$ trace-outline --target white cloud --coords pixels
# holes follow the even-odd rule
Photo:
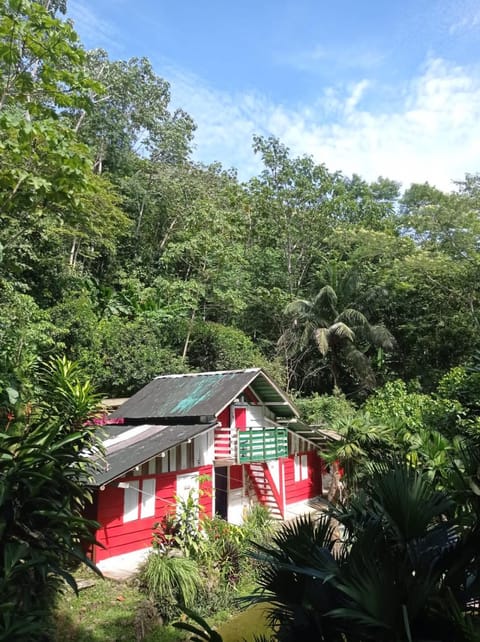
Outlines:
[[[120,35],[113,23],[102,19],[88,7],[86,3],[81,0],[69,0],[68,5],[68,17],[73,20],[75,29],[81,36],[83,42],[87,48],[103,48],[116,55],[122,50]]]
[[[299,71],[315,73],[322,72],[338,73],[339,70],[360,70],[367,71],[378,67],[385,59],[385,53],[375,49],[370,45],[364,45],[358,42],[350,45],[344,43],[340,46],[331,46],[316,45],[308,49],[277,53],[276,58],[278,63]]]
[[[276,136],[289,147],[294,155],[311,154],[316,161],[325,163],[330,170],[340,170],[347,174],[356,173],[371,181],[381,175],[400,181],[406,186],[413,182],[428,181],[443,189],[452,189],[452,180],[461,179],[465,173],[480,170],[478,141],[480,137],[480,75],[476,69],[456,66],[440,59],[431,58],[410,82],[401,87],[384,87],[376,102],[382,109],[361,107],[366,97],[369,105],[375,104],[375,93],[379,88],[364,80],[346,87],[326,87],[314,104],[292,107],[276,104],[265,96],[254,93],[231,95],[205,86],[198,78],[171,70],[167,77],[171,81],[173,101],[192,115],[198,126],[196,137],[196,158],[205,162],[217,160],[227,167],[236,166],[242,179],[246,179],[259,171],[260,163],[250,150],[253,133]],[[396,88],[396,100],[389,110],[385,106],[385,96],[391,93]]]
[[[477,0],[462,0],[464,1],[455,0],[449,8],[452,15],[452,21],[450,25],[449,32],[452,35],[456,35],[464,33],[468,31],[476,30],[480,25],[480,11]]]

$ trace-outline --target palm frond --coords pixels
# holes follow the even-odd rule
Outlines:
[[[366,317],[363,313],[356,309],[352,308],[346,308],[337,316],[337,321],[342,321],[347,324],[359,328],[369,328],[370,325]]]
[[[223,639],[219,633],[211,628],[205,620],[196,612],[184,606],[181,608],[187,616],[195,622],[199,626],[192,625],[189,623],[181,621],[172,623],[174,627],[194,634],[196,636],[188,638],[193,642],[223,642]]]
[[[315,310],[329,310],[335,317],[337,313],[336,309],[338,298],[334,288],[329,285],[324,285],[320,290],[313,300],[313,306]]]
[[[451,512],[454,505],[453,500],[444,492],[435,490],[425,477],[417,470],[404,464],[400,464],[386,473],[382,471],[373,475],[369,485],[369,494],[373,503],[382,513],[387,521],[389,532],[400,541],[404,542],[423,536],[435,521],[444,519],[445,515]]]
[[[310,565],[312,560],[312,551],[314,548],[332,550],[334,543],[334,528],[331,523],[330,518],[326,515],[322,515],[318,518],[314,519],[311,515],[305,514],[290,522],[285,523],[281,529],[273,535],[272,542],[276,549],[287,555],[289,559],[301,564],[306,564]],[[256,546],[261,550],[272,550]]]
[[[384,349],[385,351],[390,352],[396,349],[397,345],[395,338],[383,324],[375,325],[369,327],[369,337],[370,341],[375,347],[379,347]]]
[[[342,340],[354,341],[355,337],[355,333],[349,326],[342,322],[336,322],[327,329],[328,337],[331,341],[334,337]]]
[[[330,348],[328,338],[328,329],[324,328],[317,328],[314,333],[315,340],[320,353],[324,357],[328,352]]]
[[[300,320],[302,320],[310,315],[313,307],[311,301],[298,299],[289,303],[285,308],[284,311],[285,314],[292,317],[296,317]]]

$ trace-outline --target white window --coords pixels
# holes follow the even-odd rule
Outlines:
[[[182,443],[180,449],[181,458],[180,465],[180,469],[186,469],[187,467],[187,445],[186,443]]]
[[[308,479],[308,458],[307,454],[305,454],[301,456],[301,479],[304,480]]]
[[[307,453],[302,455],[294,455],[294,481],[299,482],[308,479],[308,457]]]
[[[140,511],[140,518],[151,517],[155,515],[155,501],[156,479],[144,479],[140,485],[140,481],[132,481],[128,482],[128,486],[124,489],[124,504],[123,523],[138,520]]]
[[[141,498],[141,512],[140,517],[142,518],[151,517],[155,515],[155,490],[156,486],[154,477],[153,479],[147,479],[143,480]]]
[[[301,481],[301,467],[300,456],[295,454],[294,459],[294,481],[296,482]]]
[[[190,473],[178,475],[176,479],[176,486],[177,508],[177,514],[181,514],[181,503],[186,502],[192,497],[197,503],[199,498],[199,475],[196,471],[195,473]]]
[[[130,481],[128,487],[124,489],[124,503],[123,522],[134,521],[138,519],[139,485],[139,481]]]

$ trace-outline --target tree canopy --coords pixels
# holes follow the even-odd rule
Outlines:
[[[358,404],[377,386],[396,378],[418,381],[428,393],[452,367],[463,365],[480,344],[478,238],[479,176],[468,174],[448,194],[430,185],[401,186],[392,178],[381,176],[372,183],[330,169],[308,156],[295,157],[281,141],[257,135],[251,143],[264,168],[246,184],[217,164],[205,166],[191,160],[196,125],[185,111],[170,105],[170,86],[148,59],[112,60],[107,51],[85,51],[70,22],[64,18],[65,3],[2,0],[0,27],[0,255],[2,310],[2,390],[26,384],[38,360],[64,352],[80,360],[105,394],[127,394],[155,373],[256,363],[268,368],[290,391],[304,395],[331,392],[335,386]]]

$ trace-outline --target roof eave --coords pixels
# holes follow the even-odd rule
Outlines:
[[[129,470],[138,466],[141,466],[156,457],[157,457],[171,449],[180,445],[185,442],[189,441],[189,439],[195,438],[204,434],[216,426],[217,422],[215,422],[205,426],[205,429],[199,432],[193,437],[181,440],[177,443],[171,444],[168,447],[158,451],[153,456],[143,457],[138,460],[130,460],[126,466],[120,471],[115,472],[111,477],[103,478],[103,475],[97,475],[102,477],[101,481],[94,480],[91,487],[101,488],[124,476]],[[108,466],[108,451],[104,458],[106,460]],[[108,470],[104,472],[108,472]]]
[[[234,402],[238,395],[245,391],[255,380],[259,376],[263,376],[266,381],[289,406],[296,418],[300,417],[299,412],[292,402],[281,390],[270,377],[266,374],[262,368],[253,368],[241,370],[238,372],[245,372],[252,371],[252,378],[241,388],[238,391],[216,414],[217,417]]]

